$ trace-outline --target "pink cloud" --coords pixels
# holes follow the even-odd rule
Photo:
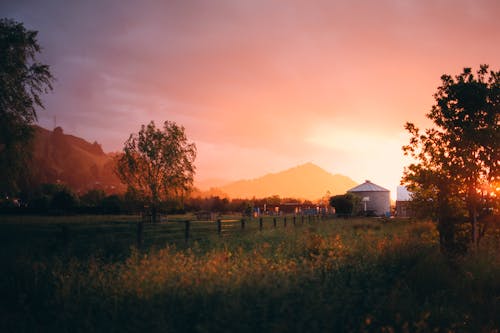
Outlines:
[[[190,137],[216,153],[199,152],[199,174],[209,178],[224,176],[210,157],[231,161],[237,155],[238,161],[229,165],[226,171],[235,177],[245,177],[307,161],[322,163],[331,172],[352,170],[352,177],[363,180],[367,169],[358,167],[361,162],[359,153],[340,152],[328,144],[320,147],[307,140],[320,124],[328,124],[330,132],[349,129],[353,132],[367,128],[388,137],[398,137],[406,120],[425,123],[424,115],[433,103],[432,96],[443,73],[456,74],[465,66],[477,66],[484,62],[498,68],[500,24],[496,17],[500,4],[495,1],[329,1],[310,2],[228,1],[169,1],[165,2],[101,1],[69,2],[58,0],[44,2],[8,0],[0,5],[3,14],[25,22],[29,28],[39,30],[40,43],[44,46],[43,60],[50,63],[58,79],[54,93],[46,97],[47,110],[39,113],[41,124],[51,128],[54,114],[65,130],[102,143],[105,150],[119,150],[129,134],[152,119],[159,123],[168,119],[184,125]],[[402,152],[394,147],[386,153],[392,161],[402,161]],[[392,183],[400,175],[391,175]],[[357,139],[354,134],[346,142]]]

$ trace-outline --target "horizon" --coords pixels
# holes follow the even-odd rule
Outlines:
[[[424,117],[434,103],[433,97],[443,74],[457,75],[465,67],[478,68],[483,62],[496,69],[500,45],[493,42],[499,38],[500,24],[494,15],[500,11],[500,4],[494,1],[444,1],[437,3],[387,0],[380,2],[357,1],[321,2],[310,4],[292,1],[285,6],[261,1],[243,2],[191,3],[173,2],[137,5],[132,2],[99,2],[71,3],[55,0],[42,3],[34,1],[4,1],[0,6],[3,16],[23,22],[26,28],[38,31],[42,61],[50,65],[57,79],[52,93],[42,97],[47,109],[38,111],[38,124],[46,129],[61,126],[66,132],[91,142],[98,141],[106,152],[121,151],[125,140],[152,119],[158,124],[168,119],[185,127],[188,139],[196,144],[199,153],[196,161],[198,181],[216,178],[230,180],[253,179],[310,162],[330,173],[348,176],[358,183],[368,179],[390,190],[394,199],[404,167],[410,163],[400,149],[409,139],[403,127],[408,120],[424,128],[431,123]]]
[[[302,200],[310,200],[314,201],[323,200],[325,194],[329,192],[333,195],[342,194],[351,188],[361,184],[356,182],[348,175],[337,173],[332,173],[320,166],[312,162],[305,162],[305,163],[289,167],[285,169],[274,172],[265,173],[253,178],[228,179],[218,178],[202,180],[195,178],[193,188],[196,192],[201,191],[202,195],[226,196],[232,199],[250,199],[254,197],[259,198],[267,197],[277,195],[283,198],[296,198]],[[100,145],[98,141],[94,140],[91,142],[70,133],[65,132],[64,128],[58,126],[52,130],[36,125],[39,128],[49,133],[54,132],[58,128],[64,136],[79,140],[85,140],[86,144],[91,145],[95,143]],[[296,180],[297,174],[290,175],[298,170],[300,170],[310,183],[295,182],[296,188],[290,189],[285,189],[287,182]],[[294,180],[285,179],[285,184],[275,178],[270,183],[269,178],[278,176],[282,178],[286,174]],[[255,185],[255,182],[260,183],[253,191],[245,189],[245,185],[249,183]],[[396,191],[389,189],[392,202],[396,200]],[[101,151],[108,156],[118,152],[109,152]],[[345,182],[352,182],[351,186],[346,186]],[[213,194],[214,189],[219,194]],[[324,173],[328,174],[327,178],[324,177]],[[269,188],[277,189],[271,191],[270,192]],[[332,178],[337,178],[333,183]],[[234,191],[241,194],[235,195]],[[318,178],[323,174],[322,179]],[[228,188],[231,188],[228,193]],[[342,188],[346,190],[340,190]]]

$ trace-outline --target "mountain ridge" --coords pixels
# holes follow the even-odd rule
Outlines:
[[[32,181],[34,185],[45,183],[61,183],[67,185],[73,190],[78,193],[84,192],[91,189],[101,189],[109,193],[119,193],[124,191],[125,189],[114,172],[114,157],[113,153],[107,154],[103,151],[101,145],[96,142],[91,143],[79,137],[64,133],[62,127],[57,127],[52,131],[38,126],[34,126],[33,154],[31,162],[28,166],[33,170]]]
[[[238,180],[216,188],[218,190],[226,194],[232,198],[266,197],[276,195],[283,197],[292,197],[296,198],[314,200],[322,198],[328,193],[332,195],[345,193],[349,189],[358,184],[350,178],[340,174],[332,174],[313,163],[310,162],[275,173],[270,173],[257,178]]]
[[[105,153],[100,145],[95,141],[91,143],[82,138],[64,133],[59,126],[52,131],[38,126],[34,126],[35,132],[33,148],[33,158],[29,166],[33,171],[33,184],[52,183],[60,183],[68,185],[71,189],[79,193],[92,189],[102,189],[109,193],[123,193],[126,188],[119,180],[114,171],[116,153]],[[332,174],[313,163],[309,162],[277,172],[266,174],[257,178],[232,181],[221,181],[220,186],[210,186],[210,189],[194,190],[194,196],[226,196],[232,198],[240,198],[267,197],[276,195],[301,199],[316,200],[322,198],[328,193],[332,195],[345,193],[349,189],[357,185],[351,178],[340,174]]]

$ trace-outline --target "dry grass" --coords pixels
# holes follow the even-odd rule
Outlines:
[[[484,252],[472,254],[458,262],[450,263],[437,252],[436,229],[428,222],[412,223],[398,221],[382,224],[374,220],[338,220],[301,227],[248,233],[228,239],[215,239],[203,244],[194,244],[186,250],[169,246],[144,252],[133,250],[122,260],[109,260],[94,256],[84,259],[53,254],[36,258],[21,257],[4,260],[11,271],[1,277],[3,331],[99,331],[240,332],[315,332],[332,331],[341,332],[378,331],[382,332],[479,331],[492,331],[500,325],[497,311],[500,307],[500,262],[498,256],[485,248]]]

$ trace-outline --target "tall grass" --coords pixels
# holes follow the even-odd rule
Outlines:
[[[439,254],[434,226],[429,223],[410,223],[398,221],[384,224],[369,219],[363,220],[334,221],[296,228],[247,233],[228,239],[214,238],[186,249],[167,246],[143,252],[132,249],[125,258],[111,261],[96,255],[85,259],[61,255],[40,256],[35,259],[26,257],[4,258],[5,273],[0,277],[2,331],[101,331],[112,332],[135,331],[188,332],[420,332],[489,332],[500,327],[500,261],[497,252],[492,251],[493,240],[483,249],[456,262],[449,262]]]

